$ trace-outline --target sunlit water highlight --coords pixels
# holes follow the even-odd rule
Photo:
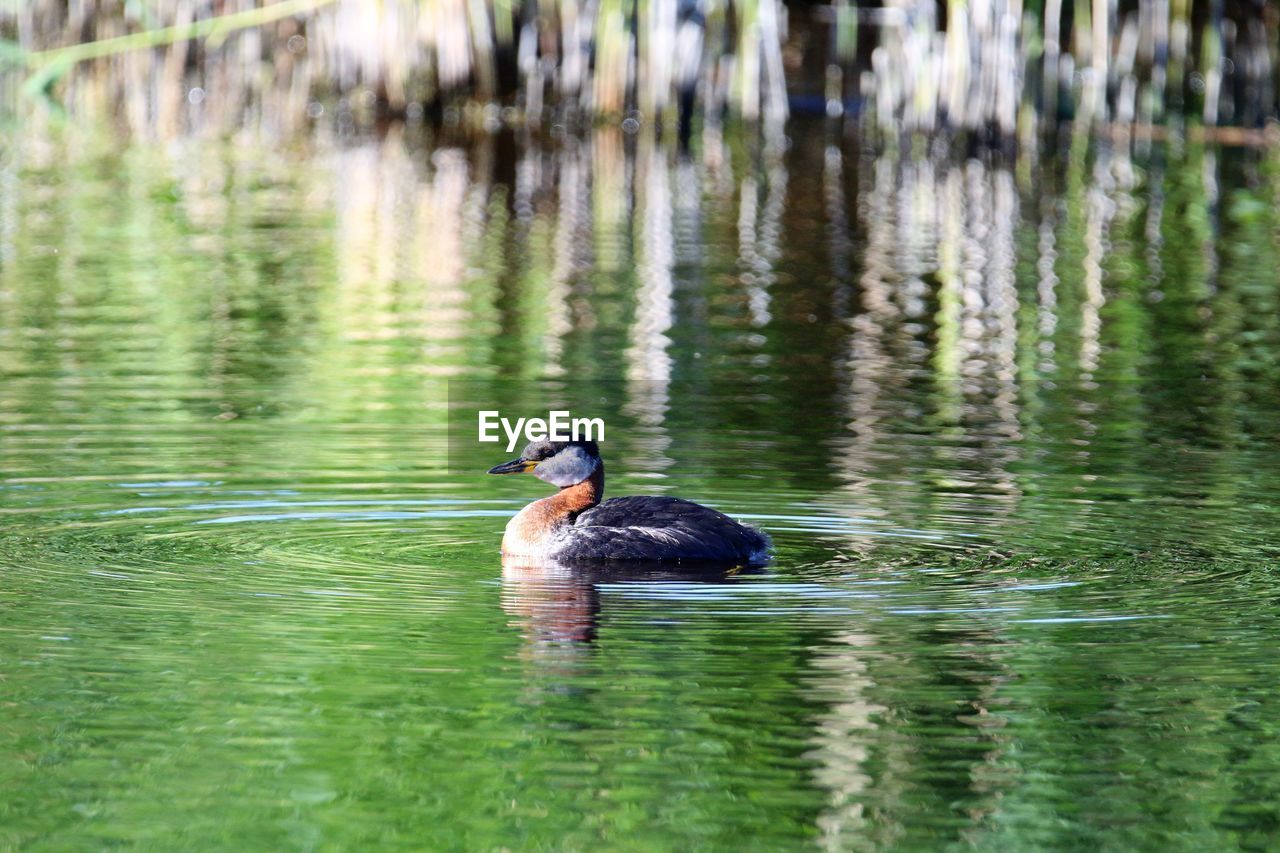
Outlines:
[[[1188,147],[1135,160],[1103,149],[1022,173],[983,163],[873,158],[812,132],[785,154],[710,147],[687,160],[610,137],[534,150],[497,138],[470,149],[399,136],[251,155],[214,143],[120,152],[86,139],[21,139],[7,161],[0,225],[0,532],[1,842],[58,849],[127,844],[161,847],[826,847],[1275,846],[1280,829],[1279,466],[1276,451],[1278,197],[1275,155]],[[672,493],[713,504],[772,533],[778,556],[765,570],[696,577],[645,571],[504,569],[496,550],[504,523],[542,484],[482,475],[499,457],[448,454],[445,380],[518,378],[534,400],[597,387],[618,395],[606,449],[610,493]]]

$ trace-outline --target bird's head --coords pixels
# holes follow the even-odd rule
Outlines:
[[[540,440],[532,442],[526,446],[519,457],[489,469],[488,474],[510,474],[531,472],[540,479],[562,488],[578,484],[590,478],[602,465],[598,445],[593,441],[558,441]]]

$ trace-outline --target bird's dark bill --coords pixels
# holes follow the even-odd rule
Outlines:
[[[493,467],[487,471],[490,474],[513,474],[531,471],[537,466],[537,462],[525,460],[517,458]]]

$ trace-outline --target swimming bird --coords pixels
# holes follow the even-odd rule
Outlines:
[[[769,559],[770,540],[764,533],[707,507],[683,499],[654,496],[627,496],[601,502],[604,491],[604,467],[596,441],[540,441],[529,443],[518,458],[491,468],[489,474],[530,473],[560,489],[556,494],[529,504],[508,522],[502,542],[502,555],[565,562],[607,560],[714,563],[758,566]]]

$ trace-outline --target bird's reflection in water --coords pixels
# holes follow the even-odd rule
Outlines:
[[[601,584],[644,583],[726,583],[741,575],[742,569],[731,566],[673,566],[668,564],[635,562],[621,563],[565,564],[552,561],[532,562],[518,558],[503,557],[503,611],[516,618],[512,625],[522,629],[529,650],[536,655],[541,648],[570,646],[584,648],[598,638],[602,609]]]

